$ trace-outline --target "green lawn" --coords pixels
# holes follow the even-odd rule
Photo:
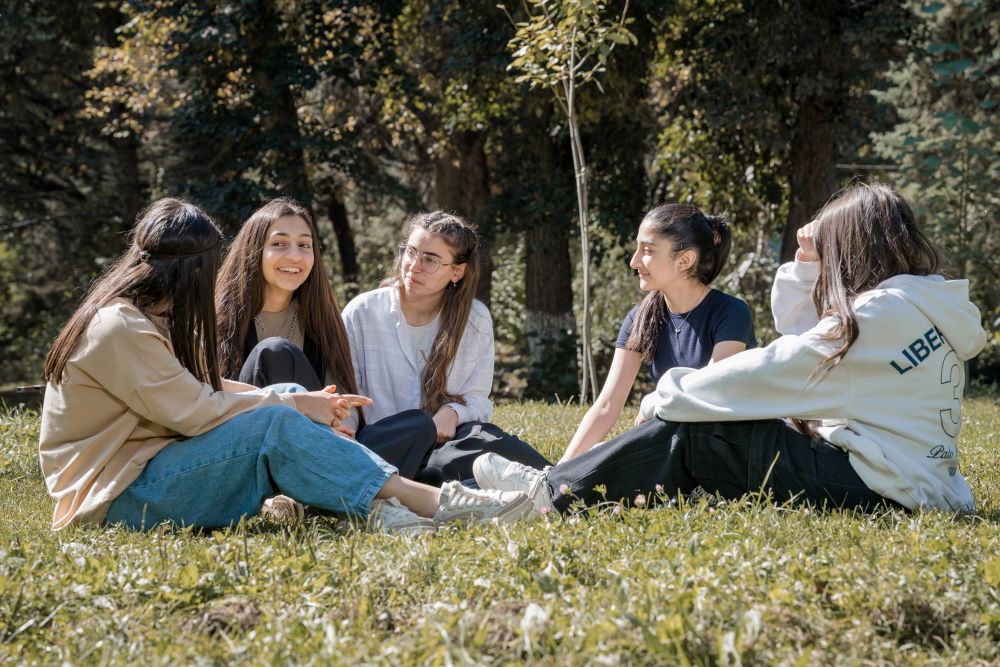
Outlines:
[[[820,513],[747,501],[712,508],[705,502],[653,510],[601,511],[592,516],[503,527],[444,530],[433,536],[407,540],[338,529],[333,519],[313,518],[291,531],[255,520],[233,530],[202,535],[75,528],[54,535],[48,528],[52,507],[37,469],[37,413],[0,410],[0,663],[165,663],[506,664],[528,662],[547,664],[999,664],[1000,658],[1000,467],[995,443],[1000,435],[1000,411],[994,399],[968,399],[961,448],[963,467],[979,501],[980,516]],[[553,456],[559,454],[583,412],[576,407],[524,403],[501,406],[495,420]]]

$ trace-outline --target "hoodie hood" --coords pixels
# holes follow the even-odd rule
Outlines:
[[[923,276],[904,274],[892,277],[880,283],[876,289],[886,290],[918,308],[937,328],[963,361],[970,359],[980,352],[986,344],[987,336],[982,326],[980,310],[969,300],[969,280],[946,280],[941,275]]]

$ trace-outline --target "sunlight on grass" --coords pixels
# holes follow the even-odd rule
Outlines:
[[[0,412],[0,663],[100,663],[197,662],[418,664],[540,662],[547,664],[661,664],[681,663],[776,664],[995,664],[1000,658],[1000,476],[995,445],[1000,435],[1000,410],[993,399],[968,400],[961,448],[963,467],[979,502],[980,517],[888,512],[876,516],[775,507],[749,499],[716,507],[700,503],[519,525],[445,530],[434,536],[408,540],[339,530],[332,519],[314,518],[291,531],[253,520],[230,531],[134,534],[119,530],[75,528],[54,535],[48,528],[52,510],[37,465],[37,413],[17,411]],[[583,411],[579,407],[516,403],[500,407],[496,422],[536,445],[552,459],[560,455]]]

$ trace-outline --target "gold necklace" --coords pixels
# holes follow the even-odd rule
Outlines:
[[[286,335],[282,336],[278,336],[286,339],[290,339],[297,323],[297,309],[292,313],[291,322]],[[268,337],[276,337],[277,335],[268,330],[268,329],[263,323],[259,315],[254,318],[254,321]]]

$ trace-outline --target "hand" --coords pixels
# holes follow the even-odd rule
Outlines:
[[[341,423],[338,425],[333,427],[333,429],[336,433],[352,440],[356,440],[356,431],[352,429]]]
[[[645,420],[642,416],[640,412],[639,414],[637,414],[634,420],[634,426],[637,427],[646,422],[648,420]]]
[[[820,260],[815,243],[815,237],[818,231],[818,221],[815,220],[802,227],[798,230],[796,236],[799,247],[796,252],[795,260],[802,262],[816,262]]]
[[[363,396],[348,394],[337,394],[324,391],[318,391],[297,393],[293,395],[297,409],[312,420],[319,423],[328,424],[335,429],[342,426],[341,422],[349,416],[352,407],[358,407],[372,404],[372,399]]]
[[[432,418],[437,428],[437,442],[440,443],[448,441],[454,438],[458,424],[458,414],[453,408],[446,406],[442,406]]]

